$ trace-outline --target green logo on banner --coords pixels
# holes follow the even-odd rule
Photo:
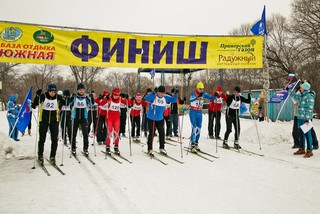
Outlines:
[[[39,30],[34,33],[33,37],[35,41],[42,44],[46,44],[51,43],[54,39],[54,35],[49,32],[45,30]]]

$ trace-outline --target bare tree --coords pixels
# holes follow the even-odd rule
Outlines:
[[[19,65],[19,63],[0,63],[0,81],[2,81],[2,88],[1,93],[2,97],[1,98],[4,104],[5,103],[8,101],[6,96],[10,91],[17,92],[16,89],[17,89],[16,86],[15,82],[16,78],[15,79],[16,75],[17,72],[13,69]]]
[[[93,90],[95,84],[98,80],[99,77],[104,69],[100,67],[95,67],[77,66],[70,66],[71,71],[76,83],[76,84],[83,83],[89,91],[92,90]]]

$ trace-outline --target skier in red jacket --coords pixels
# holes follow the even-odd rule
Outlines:
[[[108,108],[109,92],[106,90],[104,90],[102,94],[101,94],[94,100],[96,104],[98,104],[98,122],[96,133],[97,141],[99,145],[102,145],[106,140],[107,127],[106,126],[107,114]]]
[[[132,107],[130,113],[131,125],[132,123],[131,135],[134,141],[140,142],[140,130],[141,112],[144,106],[148,104],[146,102],[142,100],[142,97],[140,93],[137,93],[130,103],[130,104]]]
[[[121,103],[125,105],[127,105],[127,104],[126,100],[120,97],[120,90],[119,88],[115,88],[112,92],[112,94],[108,102],[108,106],[107,125],[107,132],[106,149],[106,153],[110,154],[110,147],[111,139],[113,136],[114,144],[114,151],[116,154],[120,154],[119,147],[119,139],[120,119],[120,105]]]

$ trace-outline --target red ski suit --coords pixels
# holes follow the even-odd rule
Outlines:
[[[107,133],[106,146],[109,147],[110,147],[111,137],[115,138],[114,139],[114,146],[117,147],[118,147],[119,143],[119,139],[120,119],[120,105],[121,103],[125,105],[127,105],[127,101],[124,99],[120,97],[117,99],[116,100],[111,96],[108,103],[108,112],[106,121],[107,123]]]

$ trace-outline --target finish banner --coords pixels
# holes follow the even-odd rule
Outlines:
[[[199,68],[203,69],[210,68],[216,69],[221,68],[227,69],[232,68],[262,68],[263,64],[263,36],[219,36],[215,37],[199,36],[177,36],[134,34],[132,33],[118,33],[103,31],[94,31],[74,29],[72,28],[44,27],[37,25],[21,24],[6,22],[0,22],[0,62],[66,65],[81,66],[106,67],[160,68]]]

